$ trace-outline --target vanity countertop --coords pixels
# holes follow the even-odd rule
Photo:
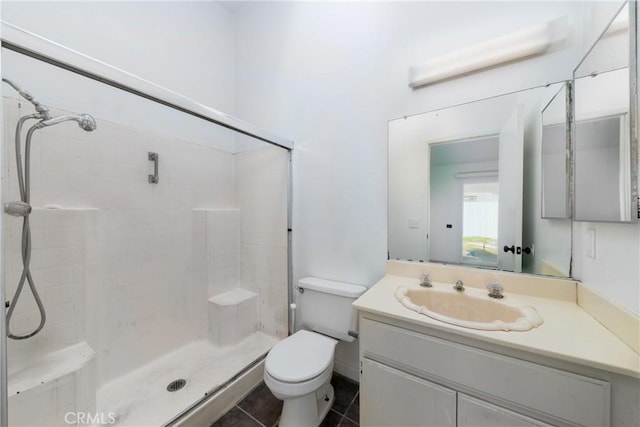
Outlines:
[[[410,289],[420,289],[419,281],[414,278],[387,274],[354,303],[354,307],[363,312],[369,312],[437,330],[506,347],[525,351],[603,370],[640,378],[640,355],[633,350],[573,301],[510,293],[506,290],[503,301],[513,304],[534,306],[544,321],[543,325],[526,332],[485,331],[465,328],[441,322],[406,308],[395,298],[395,291],[400,285]],[[434,287],[450,287],[452,284],[434,282]]]

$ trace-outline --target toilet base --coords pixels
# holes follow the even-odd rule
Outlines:
[[[297,398],[284,400],[283,405],[282,414],[279,423],[279,427],[317,427],[325,417],[336,399],[333,388],[330,383],[328,383],[315,392]]]

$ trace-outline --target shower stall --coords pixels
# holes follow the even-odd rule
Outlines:
[[[1,65],[3,78],[2,121],[2,272],[0,293],[6,309],[0,324],[2,359],[0,370],[0,426],[98,425],[144,426],[179,425],[258,367],[271,346],[289,334],[289,303],[291,296],[290,211],[292,143],[156,85],[29,34],[3,24]]]

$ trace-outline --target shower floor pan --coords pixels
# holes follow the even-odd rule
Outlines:
[[[269,351],[279,340],[258,332],[232,347],[216,347],[205,341],[199,341],[185,346],[154,361],[148,365],[116,379],[104,385],[97,393],[97,411],[104,413],[114,412],[117,426],[159,426],[167,422],[196,401],[203,397],[205,393],[227,382],[252,362]],[[178,379],[183,379],[187,382],[177,391],[167,391],[168,385]]]

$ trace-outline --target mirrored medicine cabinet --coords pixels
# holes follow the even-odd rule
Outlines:
[[[574,173],[573,218],[577,221],[612,222],[638,222],[638,195],[637,68],[636,1],[624,5],[574,71],[573,116],[573,161]]]
[[[444,263],[563,277],[571,276],[572,221],[637,221],[637,122],[637,106],[635,41],[631,41],[630,34],[635,34],[635,11],[625,5],[589,51],[574,73],[575,80],[529,89],[390,121],[388,128],[389,158],[388,259]],[[627,29],[609,30],[623,26],[621,16],[627,16]]]

